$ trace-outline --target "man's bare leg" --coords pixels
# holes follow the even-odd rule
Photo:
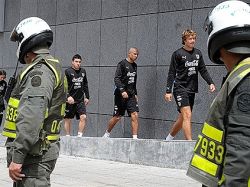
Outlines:
[[[114,116],[109,120],[108,125],[107,131],[106,129],[104,136],[103,134],[104,139],[105,138],[109,138],[111,132],[114,127],[121,118],[120,116]]]
[[[78,136],[81,137],[85,129],[86,123],[86,118],[87,118],[85,114],[81,114],[83,115],[80,115],[79,125],[78,132]]]
[[[114,116],[109,120],[108,125],[107,133],[108,131],[110,133],[114,127],[121,118],[120,116]]]
[[[182,129],[182,125],[183,121],[182,115],[180,112],[176,120],[172,126],[172,127],[167,137],[166,138],[167,141],[169,141],[173,140],[177,133]]]
[[[192,112],[190,106],[184,106],[186,107],[182,107],[181,110],[180,108],[183,119],[183,123],[182,126],[186,140],[192,140],[192,135],[191,122]]]
[[[71,128],[71,119],[67,118],[64,119],[64,124],[66,135],[66,136],[70,136]]]
[[[174,136],[172,137],[176,136],[176,135],[182,128],[183,118],[181,113],[179,113],[179,114],[176,121],[175,122],[172,127],[170,131],[171,136]]]
[[[131,112],[131,121],[132,135],[134,139],[137,139],[138,131],[139,124],[138,123],[138,113],[137,112],[133,112],[132,114]]]

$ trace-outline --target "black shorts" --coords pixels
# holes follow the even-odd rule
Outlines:
[[[84,101],[81,102],[72,104],[70,104],[66,103],[65,115],[64,118],[66,118],[73,119],[75,115],[76,117],[76,119],[79,120],[81,115],[86,114],[86,107]]]
[[[179,113],[181,108],[186,106],[190,106],[191,110],[192,111],[194,103],[195,95],[195,93],[190,93],[183,91],[174,91],[173,93],[177,106],[177,111],[178,109]]]
[[[135,112],[139,112],[139,109],[138,104],[136,100],[135,96],[130,97],[126,99],[123,98],[119,92],[119,94],[115,94],[114,103],[115,103],[114,108],[113,116],[124,116],[125,114],[126,109],[129,116],[131,115],[131,113]]]

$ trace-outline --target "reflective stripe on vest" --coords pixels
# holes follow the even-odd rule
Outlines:
[[[54,67],[49,63],[46,63],[46,65],[47,65],[51,68],[54,73],[54,74],[56,77],[56,86],[57,88],[60,82],[60,79],[58,74]],[[59,63],[59,61],[55,59],[49,59],[47,60],[52,61],[58,63]]]
[[[11,97],[9,100],[8,105],[6,111],[6,119],[4,123],[4,128],[2,134],[4,136],[11,138],[16,138],[16,123],[15,123],[17,115],[18,115],[17,109],[19,105],[19,100],[16,98]],[[47,61],[51,61],[54,62],[59,63],[59,61],[55,59],[47,59],[46,62],[46,63],[53,72],[56,78],[56,86],[54,87],[58,87],[60,83],[60,77],[57,72],[55,68],[49,63]],[[34,63],[27,67],[20,75],[20,79],[21,81],[24,77],[37,63]],[[49,140],[58,140],[60,136],[58,135],[60,134],[49,134],[45,137]],[[61,116],[63,116],[65,112],[65,108],[66,104],[62,104],[61,109]],[[48,109],[46,109],[45,118],[45,120],[48,116]]]
[[[202,132],[198,137],[198,140],[195,146],[194,151],[194,155],[191,161],[191,165],[217,178],[219,174],[219,170],[221,169],[220,163],[221,165],[223,161],[224,149],[223,144],[222,146],[223,131],[219,130],[205,122],[203,127]]]
[[[202,131],[198,138],[197,142],[194,148],[194,153],[191,159],[189,167],[187,173],[187,175],[207,186],[216,187],[224,182],[225,178],[222,174],[223,174],[223,168],[225,152],[224,144],[225,139],[224,134],[225,129],[224,118],[227,111],[227,99],[230,94],[243,78],[250,73],[250,58],[247,58],[239,63],[233,70],[229,75],[222,87],[220,91],[212,103],[206,121],[203,126]]]
[[[44,59],[46,62],[46,65],[50,66],[49,67],[53,72],[56,78],[56,87],[59,85],[60,79],[58,74],[54,67],[49,63],[47,61],[51,61],[54,62],[59,63],[59,61],[55,59],[48,59],[46,60]],[[34,63],[27,67],[27,69],[24,69],[26,70],[22,72],[20,76],[20,80],[24,79],[23,78],[30,69],[34,67],[37,63],[40,63],[38,62],[36,63]]]
[[[66,103],[64,103],[63,105],[62,103],[61,112],[61,116],[64,116],[65,115]]]
[[[16,123],[15,125],[16,118],[18,114],[17,113],[17,109],[19,105],[19,100],[14,98],[10,97],[6,111],[6,115],[5,119],[4,126],[2,134],[4,136],[12,138],[16,138]]]
[[[17,115],[17,109],[19,105],[19,100],[15,98],[10,97],[8,104],[8,106],[6,110],[6,118],[4,124],[4,128],[2,134],[4,136],[11,138],[16,138],[16,123],[15,123]],[[47,140],[52,140],[50,141],[57,140],[58,140],[60,136],[58,135],[60,134],[50,134],[46,136]],[[46,111],[45,118],[48,117],[48,108]],[[61,110],[62,111],[64,111],[65,110],[64,103]]]
[[[54,141],[52,140],[57,140],[61,137],[60,136],[59,134],[51,134],[46,136],[47,140]]]

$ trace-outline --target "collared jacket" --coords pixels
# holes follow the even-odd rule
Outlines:
[[[36,57],[31,64],[27,64],[18,75],[16,84],[11,94],[6,111],[4,127],[2,134],[7,137],[8,137],[6,143],[7,150],[12,156],[11,161],[22,164],[26,164],[32,160],[36,163],[36,159],[41,160],[52,160],[57,158],[59,153],[59,145],[58,141],[59,139],[60,129],[64,114],[67,88],[61,66],[58,60],[47,54],[43,54]]]
[[[219,186],[228,187],[250,187],[250,122],[250,58],[247,58],[238,64],[228,76],[216,98],[214,100],[209,110],[208,116],[204,124],[194,149],[194,153],[189,166],[187,174],[188,175],[196,180],[209,187],[215,187]]]

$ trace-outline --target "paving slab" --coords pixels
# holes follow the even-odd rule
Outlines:
[[[167,187],[201,187],[201,184],[186,176],[186,170],[164,168],[158,167],[124,163],[112,161],[92,159],[80,157],[68,156],[64,155],[60,155],[56,167],[51,176],[51,186],[54,187]],[[4,147],[0,147],[0,187],[12,187],[12,183],[10,178],[8,176],[8,170],[6,167],[6,151]]]

